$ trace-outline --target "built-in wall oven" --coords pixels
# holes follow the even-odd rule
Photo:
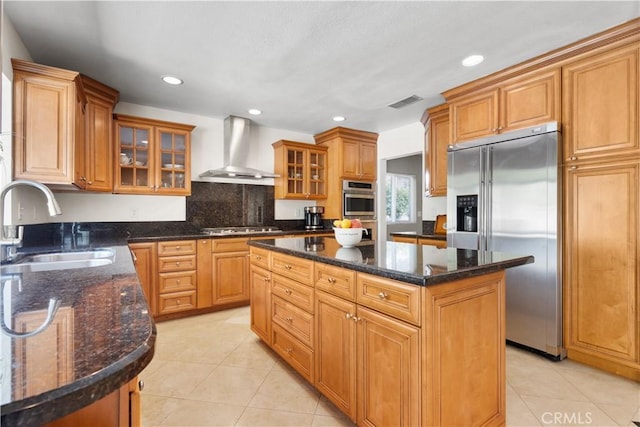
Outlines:
[[[348,218],[358,218],[362,220],[371,220],[375,219],[375,183],[359,181],[343,180],[343,217]]]

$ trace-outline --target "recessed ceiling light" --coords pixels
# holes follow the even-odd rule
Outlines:
[[[471,55],[463,59],[462,64],[463,66],[467,67],[471,67],[480,64],[484,59],[485,58],[481,55]]]
[[[249,114],[254,115],[261,115],[262,113],[262,111],[258,109],[249,109],[248,112]]]
[[[183,84],[183,80],[174,76],[164,75],[166,76],[162,76],[162,80],[166,83],[172,85],[179,85]]]
[[[344,121],[347,119],[343,116],[334,116],[333,119],[333,121],[340,122]]]

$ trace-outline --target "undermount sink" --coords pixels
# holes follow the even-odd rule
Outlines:
[[[22,273],[72,269],[94,267],[108,265],[113,263],[115,259],[115,251],[107,248],[93,250],[69,252],[60,252],[27,256],[14,264],[1,265],[0,270],[0,274],[17,274]]]

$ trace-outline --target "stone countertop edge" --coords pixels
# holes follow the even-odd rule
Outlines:
[[[265,238],[298,235],[310,235],[317,234],[317,235],[333,233],[333,230],[329,229],[325,229],[321,230],[285,230],[274,232],[236,233],[232,233],[220,235],[211,235],[202,233],[192,234],[178,234],[157,236],[132,236],[125,239],[129,243],[139,243],[159,241],[184,240],[197,239],[209,239],[213,238],[217,239],[261,237]]]
[[[401,237],[404,236],[421,238],[425,238],[441,240],[445,241],[446,239],[446,234],[424,234],[413,231],[399,231],[397,232],[391,232],[390,235],[393,236],[397,236]]]
[[[0,425],[27,426],[39,425],[50,422],[76,411],[106,396],[135,378],[150,362],[154,355],[157,331],[154,321],[148,311],[148,306],[135,271],[134,265],[126,242],[120,241],[102,241],[99,247],[112,246],[116,251],[116,262],[110,265],[85,269],[66,270],[31,274],[32,278],[23,283],[24,287],[39,286],[48,281],[54,289],[60,287],[63,293],[76,286],[77,295],[81,295],[92,290],[96,283],[101,283],[107,278],[124,278],[122,283],[133,287],[136,301],[134,306],[128,305],[124,309],[136,308],[142,311],[141,315],[147,315],[143,331],[148,328],[148,332],[139,333],[138,342],[133,342],[129,348],[119,350],[126,353],[107,364],[97,364],[90,373],[60,386],[38,394],[2,403]],[[12,354],[11,382],[14,375],[13,368],[14,362]],[[80,352],[88,350],[85,348],[73,347]],[[115,311],[110,312],[117,315],[122,314]],[[73,272],[70,276],[63,271]],[[130,333],[130,337],[136,334]]]
[[[505,260],[497,261],[487,265],[460,268],[454,271],[443,272],[431,276],[427,276],[409,273],[356,262],[343,261],[332,257],[323,256],[310,252],[294,250],[275,246],[275,239],[266,239],[262,240],[251,240],[248,242],[249,246],[253,246],[289,255],[307,259],[374,275],[385,278],[421,286],[428,286],[486,274],[534,262],[534,256],[519,256],[509,260]],[[409,243],[399,243],[406,246]]]

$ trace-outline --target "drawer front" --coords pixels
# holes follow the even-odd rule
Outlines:
[[[196,274],[195,270],[190,272],[177,272],[159,273],[159,293],[162,294],[172,292],[188,290],[196,290]]]
[[[357,303],[381,312],[395,318],[404,320],[420,327],[420,304],[422,287],[417,285],[411,285],[402,283],[397,281],[363,273],[357,273]]]
[[[249,248],[247,244],[249,238],[226,238],[222,239],[212,239],[212,252],[226,252],[247,251]]]
[[[418,244],[421,245],[429,245],[434,246],[438,248],[446,248],[447,244],[446,240],[433,239],[425,238],[419,238],[418,240]]]
[[[270,271],[271,259],[270,254],[271,252],[262,248],[250,247],[250,259],[252,264],[263,268]]]
[[[272,348],[288,363],[308,381],[313,385],[314,379],[314,374],[313,352],[288,333],[277,324],[272,324]]]
[[[273,322],[279,325],[304,344],[313,349],[313,315],[304,311],[276,296],[272,297],[272,318]]]
[[[338,267],[320,263],[315,263],[315,288],[351,301],[355,303],[356,297],[356,272]]]
[[[169,256],[191,254],[196,254],[196,240],[182,240],[180,241],[164,241],[158,242],[158,256]]]
[[[196,308],[196,290],[191,291],[186,291],[160,295],[159,298],[159,314],[165,314],[183,311],[191,310]]]
[[[178,271],[195,270],[197,265],[196,258],[196,254],[192,255],[177,256],[167,257],[160,257],[158,260],[158,271],[161,272]]]
[[[271,258],[272,265],[271,270],[274,272],[298,281],[309,286],[313,286],[313,277],[314,265],[313,261],[303,259],[279,253],[273,252]]]
[[[308,312],[313,314],[314,308],[314,289],[310,287],[301,284],[293,280],[274,274],[272,276],[272,293]]]

